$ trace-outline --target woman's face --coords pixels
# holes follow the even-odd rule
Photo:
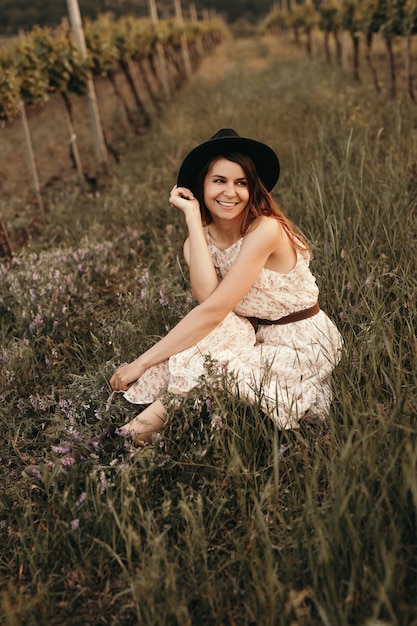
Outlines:
[[[244,171],[240,165],[224,158],[220,158],[211,164],[204,181],[204,201],[206,206],[213,218],[224,219],[230,220],[238,217],[242,214],[248,203],[250,197],[248,182]]]

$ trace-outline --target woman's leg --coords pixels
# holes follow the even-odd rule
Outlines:
[[[143,411],[120,429],[120,431],[129,435],[136,445],[140,446],[150,442],[153,435],[159,432],[164,426],[166,421],[167,415],[166,409],[160,400],[156,400]],[[177,389],[170,389],[168,393],[177,394],[180,396],[184,394]]]
[[[132,420],[123,426],[120,431],[127,433],[133,440],[139,446],[147,443],[151,441],[153,435],[162,429],[166,420],[166,410],[160,400],[156,400],[137,416]]]

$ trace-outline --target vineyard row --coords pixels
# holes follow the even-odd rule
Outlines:
[[[84,30],[87,48],[87,59],[82,57],[72,32],[66,24],[56,29],[36,27],[23,38],[7,49],[0,50],[0,120],[7,122],[16,117],[20,104],[34,104],[45,101],[52,92],[60,92],[68,104],[70,94],[86,95],[89,76],[108,77],[117,91],[116,77],[119,70],[123,71],[134,93],[135,99],[146,118],[140,96],[135,89],[135,68],[132,63],[142,68],[146,78],[151,70],[159,82],[164,79],[158,58],[162,49],[166,63],[170,66],[168,79],[175,84],[188,69],[183,67],[185,46],[192,65],[197,63],[200,56],[223,37],[226,28],[221,20],[215,19],[204,21],[182,20],[160,20],[157,29],[151,19],[126,17],[116,21],[106,14],[93,21],[86,21]]]
[[[393,45],[396,38],[404,38],[406,42],[405,51],[405,66],[407,90],[412,99],[416,100],[413,90],[412,55],[412,37],[417,34],[417,0],[324,0],[317,9],[308,0],[301,4],[293,5],[291,10],[282,8],[282,2],[278,2],[262,24],[262,29],[266,32],[282,32],[290,29],[294,32],[295,41],[299,43],[301,35],[305,38],[307,51],[311,56],[312,50],[312,35],[314,30],[318,28],[322,31],[326,61],[331,61],[330,40],[334,39],[337,63],[342,64],[342,54],[341,33],[346,33],[351,37],[353,54],[352,53],[353,77],[359,81],[359,59],[362,40],[365,45],[365,57],[371,71],[374,85],[377,91],[381,90],[376,70],[372,61],[372,46],[375,35],[380,35],[385,42],[390,72],[390,95],[395,97],[397,89],[397,70]]]

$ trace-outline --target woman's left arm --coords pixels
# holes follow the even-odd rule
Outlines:
[[[246,236],[238,257],[227,274],[210,296],[186,315],[168,334],[135,360],[117,370],[110,381],[113,389],[127,390],[131,383],[136,380],[151,366],[159,363],[197,343],[209,334],[226,316],[242,298],[253,285],[269,257],[277,249],[277,244],[282,236],[282,227],[276,219],[264,217],[258,219],[255,226]]]

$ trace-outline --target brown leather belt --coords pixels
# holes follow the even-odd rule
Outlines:
[[[247,317],[256,331],[259,325],[281,325],[295,322],[307,319],[317,314],[320,310],[319,304],[317,303],[314,305],[306,309],[296,312],[290,314],[276,320],[272,320],[262,319],[255,317]]]

